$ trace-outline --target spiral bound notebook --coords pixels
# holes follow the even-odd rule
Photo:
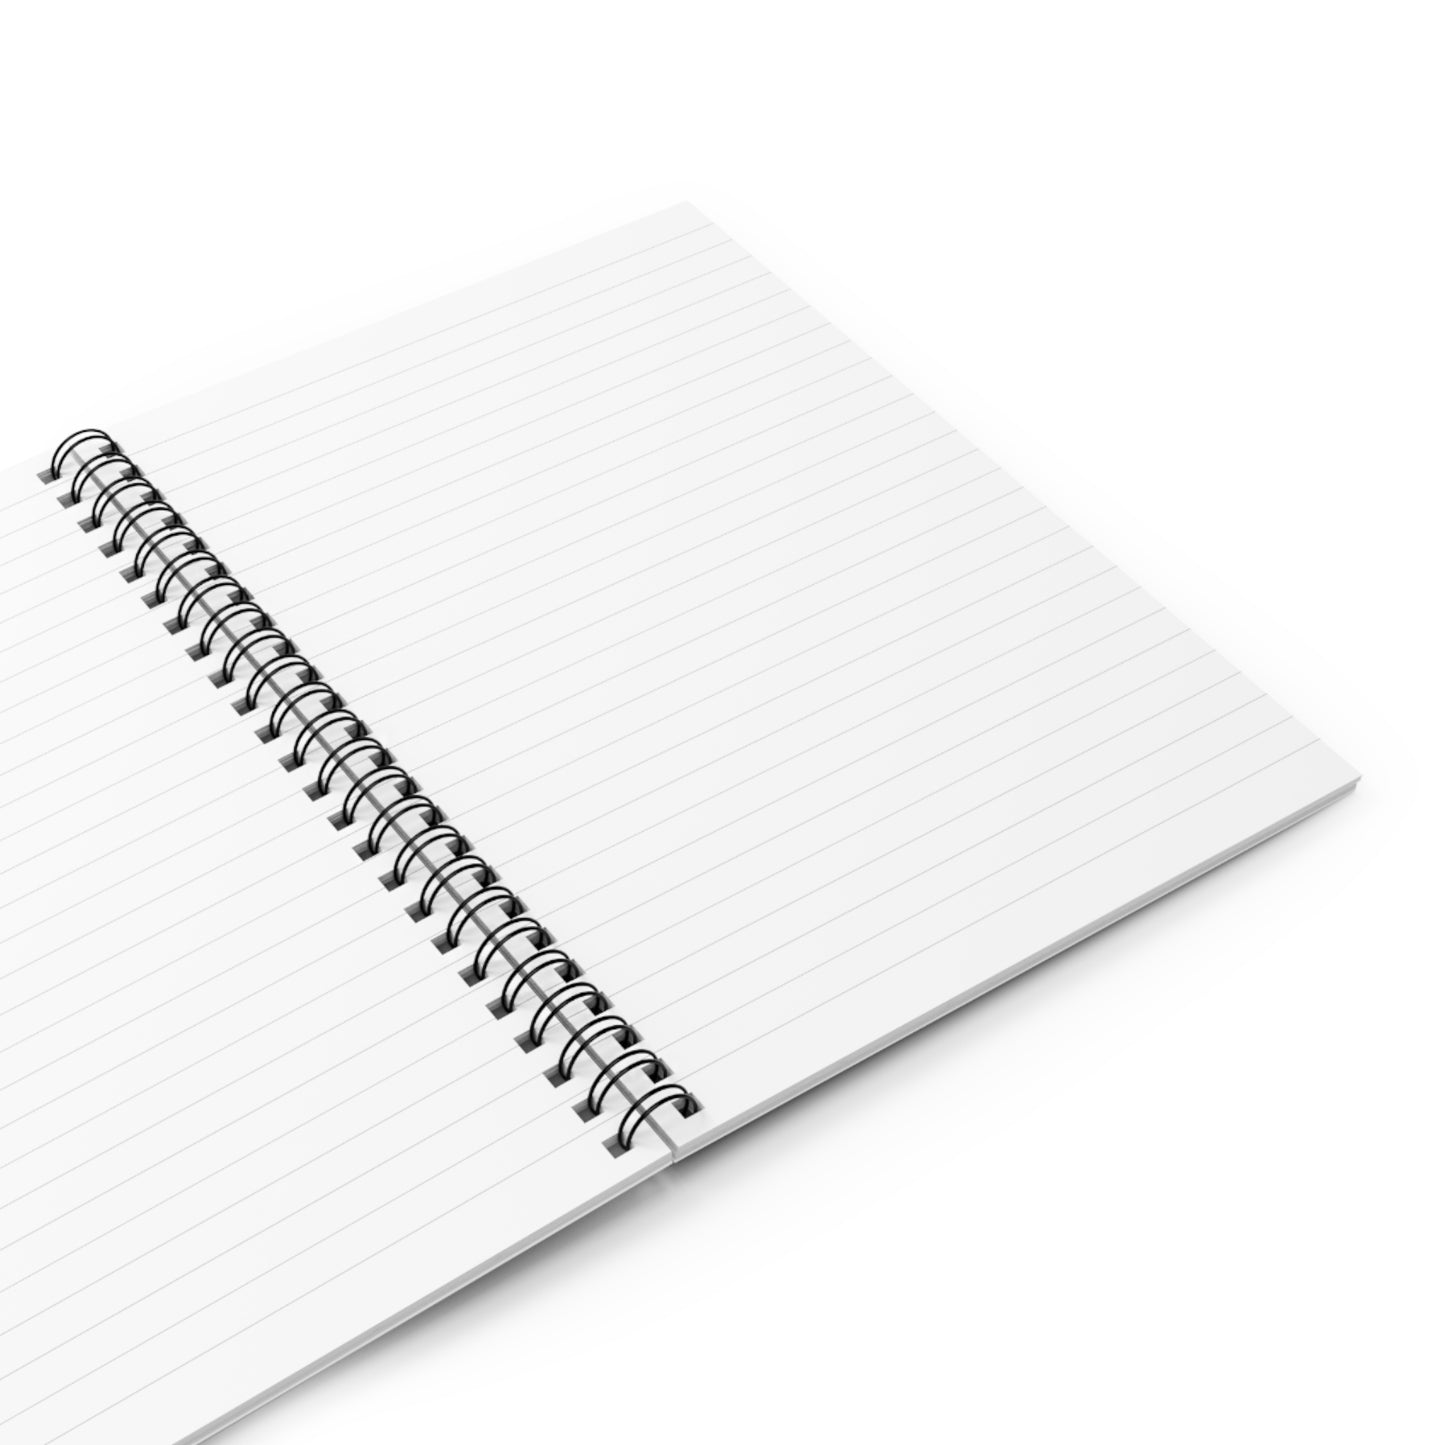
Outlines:
[[[98,419],[5,478],[1,530],[4,897],[0,919],[0,1439],[20,1443],[194,1441],[704,1144],[1332,801],[1356,782],[1345,763],[703,216],[682,206],[139,420]]]

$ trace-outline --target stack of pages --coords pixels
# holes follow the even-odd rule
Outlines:
[[[705,217],[681,206],[139,420],[98,419],[5,476],[0,501],[0,772],[0,1439],[20,1445],[195,1441],[658,1170],[1338,798],[1357,780],[1349,766]]]

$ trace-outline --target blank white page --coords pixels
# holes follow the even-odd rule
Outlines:
[[[586,1127],[514,1039],[403,911],[408,894],[387,893],[300,786],[206,674],[94,544],[31,468],[0,479],[0,1067],[0,1439],[16,1444],[157,1445],[200,1436],[660,1166],[669,1155],[645,1130],[633,1152],[615,1160],[604,1147],[605,1120]]]
[[[702,1102],[702,1113],[667,1127],[692,1148],[1087,934],[1348,790],[1356,775],[1309,732],[707,219],[682,206],[127,427],[121,440],[434,796],[440,799]]]

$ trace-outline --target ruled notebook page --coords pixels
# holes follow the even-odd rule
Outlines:
[[[0,1440],[143,1445],[193,1438],[659,1166],[668,1155],[649,1137],[620,1161],[559,1099],[559,1094],[402,910],[407,894],[386,892],[278,761],[184,649],[96,546],[29,469],[0,476],[0,1090]]]
[[[683,206],[128,427],[122,441],[468,834],[703,1102],[699,1116],[668,1124],[689,1147],[716,1135],[1340,794],[1355,781],[1347,765],[707,219]]]

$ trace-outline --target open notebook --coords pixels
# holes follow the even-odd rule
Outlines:
[[[701,214],[681,206],[150,416],[84,429],[3,479],[0,847],[0,1439],[19,1442],[166,1442],[197,1439],[686,1154],[1317,809],[1354,786],[1351,768]]]

